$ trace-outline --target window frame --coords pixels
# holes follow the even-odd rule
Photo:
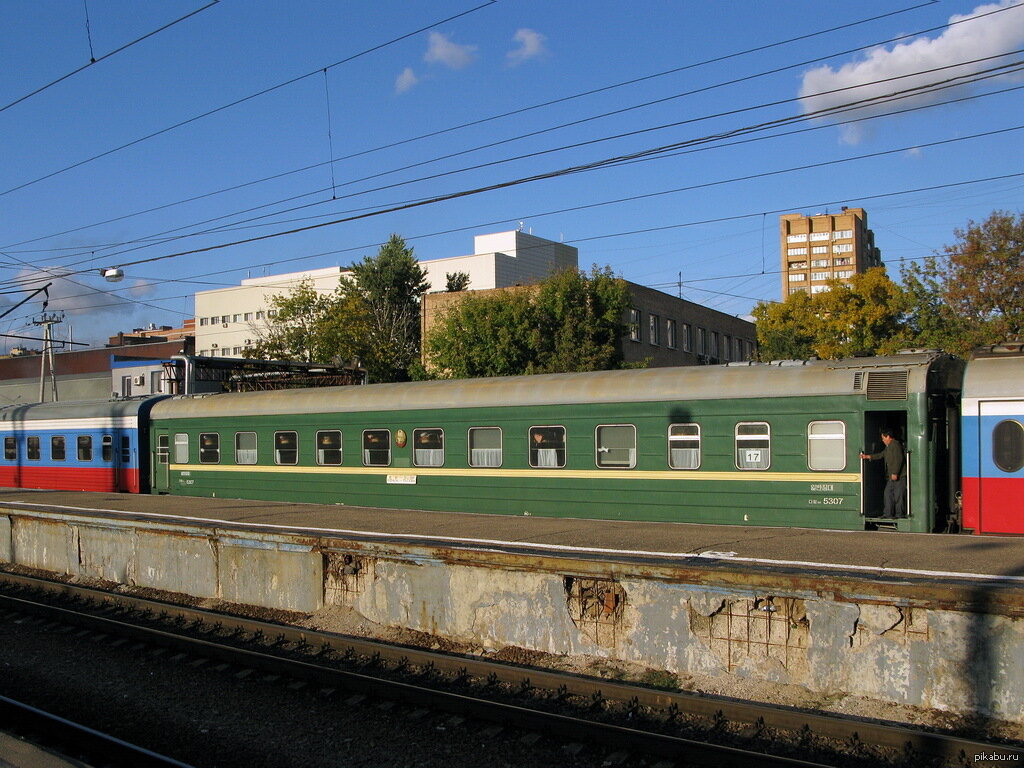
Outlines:
[[[637,429],[634,424],[624,423],[600,424],[595,427],[594,435],[595,465],[601,469],[621,470],[626,469],[635,469],[637,465]],[[600,443],[600,433],[602,429],[620,429],[627,428],[632,429],[632,447],[628,449],[630,457],[628,463],[601,464],[602,452],[606,453],[611,450],[622,450],[602,447]]]
[[[79,462],[93,462],[93,444],[92,435],[78,435],[76,441],[76,457]]]
[[[467,433],[467,461],[469,466],[473,468],[493,469],[502,467],[503,461],[503,431],[501,427],[493,426],[478,426],[468,428]],[[499,461],[496,465],[490,464],[477,464],[473,462],[473,433],[477,431],[496,431],[498,434],[498,443]],[[495,450],[493,449],[478,449],[481,450]]]
[[[233,438],[234,461],[236,465],[243,466],[250,466],[257,465],[259,461],[259,440],[257,432],[250,430],[241,430],[235,432]],[[239,438],[244,435],[251,435],[253,439],[254,448],[243,448],[239,446]],[[243,451],[252,453],[251,461],[247,455],[244,459],[240,455]]]
[[[770,469],[771,465],[771,426],[769,422],[765,421],[744,421],[735,423],[734,432],[734,462],[738,470],[743,471],[766,471]],[[745,467],[740,465],[739,456],[741,441],[751,442],[756,441],[767,441],[767,463],[763,466],[747,466]],[[745,426],[764,426],[767,430],[764,435],[740,435],[739,429]]]
[[[19,454],[19,445],[18,438],[13,435],[4,437],[4,458],[8,461],[17,461]]]
[[[184,433],[174,433],[172,450],[173,464],[186,465],[190,463],[190,440],[188,432]],[[181,459],[183,449],[185,459]]]
[[[101,437],[101,461],[105,463],[113,463],[113,434],[103,434]]]
[[[274,462],[276,466],[298,466],[300,457],[298,430],[278,430],[274,432]],[[292,435],[294,448],[282,448],[280,444],[280,439],[286,435]],[[282,461],[282,451],[294,451],[294,461]]]
[[[807,422],[807,445],[806,452],[807,466],[810,471],[833,472],[840,472],[845,470],[848,464],[847,452],[848,448],[847,441],[847,426],[845,421],[837,419],[824,419]],[[841,434],[842,450],[842,466],[820,467],[812,466],[812,443],[816,441],[821,442],[828,440],[837,440],[836,434]],[[841,433],[832,433],[817,435],[812,435],[811,430],[814,425],[835,425],[836,423],[842,427]]]
[[[66,435],[52,435],[50,442],[50,451],[51,461],[56,462],[64,462],[67,460],[66,455]],[[60,454],[58,457],[57,445],[57,441],[60,441]]]
[[[413,428],[413,443],[412,447],[413,459],[413,465],[419,467],[444,467],[446,459],[445,437],[443,428]],[[440,450],[441,454],[441,459],[440,463],[427,463],[421,464],[417,459],[417,446],[420,433],[439,433],[441,446],[439,449],[429,449],[432,450]]]
[[[41,460],[41,446],[40,437],[37,435],[26,436],[26,460],[37,461]]]
[[[539,469],[561,469],[565,467],[567,463],[568,454],[567,445],[568,441],[567,436],[567,428],[563,425],[535,425],[528,428],[528,460],[530,468]],[[556,464],[552,466],[545,466],[535,463],[535,453],[538,461],[540,457],[538,452],[543,449],[533,447],[534,443],[534,434],[535,430],[561,430],[562,435],[561,448],[546,448],[542,450],[551,450],[555,452],[555,456]],[[558,452],[561,451],[561,463],[558,462]]]
[[[373,428],[371,429],[364,429],[361,434],[361,458],[364,466],[369,467],[390,467],[393,461],[392,436],[392,431],[388,428]],[[387,459],[386,463],[371,463],[367,460],[370,458],[369,451],[381,451],[386,449],[376,448],[367,448],[366,445],[367,436],[372,433],[382,433],[387,435]]]
[[[221,464],[221,441],[219,432],[201,432],[199,435],[199,464]],[[205,443],[211,437],[213,441],[213,448],[208,447]],[[210,452],[214,453],[211,459]]]
[[[315,443],[315,458],[318,466],[341,466],[344,462],[343,430],[337,429],[332,429],[328,430],[317,430],[314,437]],[[330,435],[337,434],[337,447],[321,448],[321,435]],[[327,451],[337,451],[338,457],[338,462],[331,462],[325,461],[323,455]]]
[[[991,434],[993,463],[997,470],[1006,474],[1014,474],[1021,471],[1024,466],[1024,425],[1020,420],[1012,418],[1005,418],[998,422],[993,428]],[[1001,448],[997,443],[997,431],[1005,425],[1012,425],[1016,427],[1019,438],[1019,449],[1021,452],[1018,463],[1014,466],[1007,464],[1004,465],[1001,460],[1004,458]]]
[[[675,471],[695,471],[700,469],[702,464],[702,439],[701,424],[694,422],[679,422],[670,424],[667,431],[667,441],[668,453],[667,458],[669,468]],[[673,439],[678,440],[696,440],[697,462],[695,467],[684,467],[674,465],[672,457]],[[676,427],[696,427],[696,435],[685,435],[673,436],[672,431]]]

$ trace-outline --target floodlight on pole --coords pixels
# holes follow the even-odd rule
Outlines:
[[[120,282],[124,277],[124,273],[122,269],[118,267],[108,267],[100,270],[100,273],[105,280],[113,283]]]

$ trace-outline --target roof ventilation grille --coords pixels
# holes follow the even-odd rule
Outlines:
[[[867,400],[906,400],[908,396],[908,378],[909,374],[907,370],[898,370],[894,371],[872,371],[868,373]]]
[[[853,387],[853,391],[859,391],[863,389],[863,377],[864,375],[862,371],[854,372]]]

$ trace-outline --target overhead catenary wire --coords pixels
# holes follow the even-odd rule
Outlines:
[[[716,63],[842,30],[934,4],[937,0],[928,2],[789,38],[662,71],[513,110],[345,155],[280,173],[128,214],[3,246],[9,248],[52,237],[64,235],[193,202],[213,196],[318,168],[328,163],[336,163],[486,123],[569,101],[662,77],[706,65]],[[920,30],[793,64],[783,69],[754,74],[743,80],[778,72],[873,48],[886,43],[896,42],[972,21],[996,13],[1000,13],[1017,6],[993,10],[979,15]],[[737,82],[728,81],[708,87],[717,88]],[[509,140],[516,140],[534,134],[525,134]],[[631,108],[639,108],[650,104],[640,104]],[[434,158],[430,163],[447,158]]]

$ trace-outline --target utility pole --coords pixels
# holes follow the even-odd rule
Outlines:
[[[44,344],[41,359],[39,403],[45,402],[45,387],[47,364],[49,368],[49,373],[51,381],[51,389],[54,403],[58,401],[58,395],[53,353],[53,342],[51,330],[52,326],[64,322],[64,313],[49,313],[43,312],[40,317],[33,320],[33,325],[44,327]]]

